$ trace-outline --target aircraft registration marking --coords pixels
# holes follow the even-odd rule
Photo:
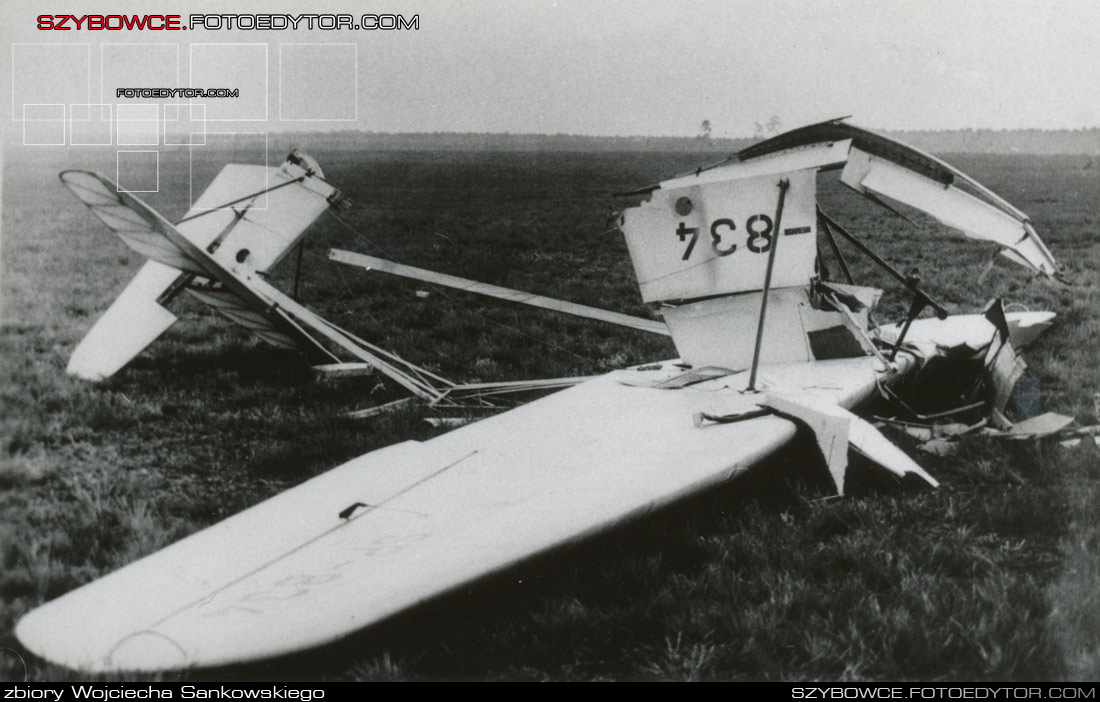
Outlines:
[[[771,217],[765,214],[756,214],[747,218],[744,226],[747,233],[745,245],[748,250],[754,253],[766,253],[770,250],[773,240],[772,233],[774,225]],[[731,218],[720,218],[712,222],[709,228],[712,250],[720,257],[728,256],[738,251],[738,245],[733,243],[723,246],[722,235],[736,231],[737,227]],[[686,242],[687,246],[681,260],[689,260],[699,237],[699,227],[687,227],[686,222],[680,221],[675,233],[681,243]],[[802,233],[802,228],[807,232],[811,230],[807,227],[785,230],[784,234]]]

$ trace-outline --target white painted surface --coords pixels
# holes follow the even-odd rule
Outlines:
[[[61,181],[131,248],[150,259],[75,349],[66,370],[70,375],[98,382],[116,373],[170,327],[177,318],[156,301],[184,270],[204,277],[208,272],[163,235],[164,219],[135,197],[119,192],[110,180],[89,172],[67,171]],[[301,167],[288,161],[278,168],[232,164],[224,167],[175,229],[194,245],[204,250],[221,235],[225,235],[213,258],[224,267],[238,264],[235,259],[239,251],[248,250],[247,263],[254,270],[268,270],[284,256],[328,205],[327,199],[336,189],[312,177],[287,185],[305,174]],[[253,300],[222,293],[218,296],[195,294],[199,299],[275,346],[304,349],[318,357],[327,356],[311,339],[266,319]],[[230,202],[278,186],[279,190],[246,199],[230,208],[217,209]]]
[[[976,350],[984,348],[991,342],[996,329],[982,314],[954,315],[944,320],[929,318],[914,320],[904,342],[927,347],[927,354],[934,354],[937,347],[952,347],[965,344]],[[1014,348],[1021,349],[1030,344],[1051,326],[1057,314],[1047,311],[1029,312],[1007,312],[1005,316],[1009,326],[1010,340]],[[890,343],[896,341],[903,325],[893,324],[880,327],[879,336]]]
[[[800,420],[813,432],[836,486],[838,494],[843,495],[849,447],[900,478],[912,474],[919,476],[934,488],[940,484],[920,466],[866,421],[817,392],[811,391],[797,396],[779,393],[768,393],[762,403],[783,414]]]
[[[153,261],[147,261],[137,274],[101,317],[96,322],[74,350],[66,369],[67,374],[96,383],[113,375],[140,353],[176,321],[176,316],[156,302],[157,298],[180,274],[178,270]]]
[[[846,471],[848,463],[848,438],[851,413],[832,402],[822,401],[812,395],[799,397],[776,393],[768,393],[761,403],[789,417],[795,418],[804,423],[812,432],[831,475],[838,495],[844,495]]]
[[[879,432],[876,428],[862,418],[852,415],[849,430],[849,443],[856,450],[875,463],[900,477],[910,474],[918,475],[933,487],[938,487],[939,483],[911,458]]]
[[[625,371],[601,377],[504,414],[459,429],[424,444],[408,442],[363,456],[29,613],[19,624],[16,635],[30,650],[50,660],[82,670],[151,669],[217,665],[285,653],[325,643],[543,551],[588,536],[737,475],[776,450],[796,434],[793,423],[774,417],[696,429],[691,420],[694,413],[729,414],[756,408],[754,395],[741,395],[746,373],[732,375],[679,390],[630,387],[617,381],[675,375],[683,370],[669,365],[660,371]],[[791,392],[811,391],[848,406],[869,395],[874,389],[873,359],[854,359],[763,369],[759,385]],[[336,515],[355,501],[378,507],[358,510],[346,521]]]
[[[256,270],[267,271],[285,256],[313,222],[328,207],[327,196],[335,191],[331,186],[312,179],[290,185],[285,184],[303,175],[302,168],[286,162],[279,168],[233,164],[226,165],[184,218],[207,212],[200,217],[182,222],[176,227],[190,240],[203,247],[227,226],[233,227],[212,256],[225,267],[235,263],[238,252],[246,249],[249,253],[248,263]],[[276,190],[237,204],[231,208],[213,211],[209,209],[264,190],[284,185]]]
[[[716,366],[739,370],[751,366],[761,305],[761,293],[715,298],[673,308],[665,308],[662,312],[681,358],[693,366]],[[805,286],[771,290],[761,351],[761,364],[768,365],[806,361],[812,359],[799,308],[810,303]]]
[[[761,306],[761,293],[747,293],[708,299],[675,307],[665,307],[662,312],[679,354],[684,361],[696,367],[713,366],[734,369],[748,368],[752,361]],[[815,359],[808,333],[834,327],[866,328],[867,310],[857,313],[852,324],[843,313],[815,309],[811,303],[808,286],[775,289],[770,292],[760,358],[760,365],[786,364]],[[852,335],[853,346],[860,346],[859,336]]]
[[[793,422],[772,416],[730,424],[693,425],[694,414],[729,415],[756,409],[761,395],[744,392],[748,373],[732,373],[674,390],[651,387],[683,374],[683,368],[667,362],[656,369],[618,371],[423,443],[407,442],[367,454],[32,611],[19,622],[15,634],[28,649],[53,662],[87,671],[171,669],[242,662],[296,651],[329,642],[547,550],[585,538],[735,476],[767,457],[797,433]],[[900,354],[895,369],[876,373],[877,360],[869,357],[762,367],[757,384],[761,392],[850,410],[876,394],[876,381],[903,375],[916,367],[912,355]],[[856,448],[900,475],[917,473],[934,485],[936,481],[859,417],[848,415],[849,439]],[[970,317],[934,327],[948,339],[982,335]],[[1044,313],[1010,313],[1008,317],[1037,322]],[[356,502],[366,503],[344,520],[337,515]],[[929,344],[937,341],[928,329],[921,329]]]
[[[671,189],[718,182],[780,174],[808,169],[813,171],[843,165],[847,159],[852,140],[847,139],[834,142],[815,144],[780,151],[744,161],[734,161],[694,174],[681,176],[662,182],[659,187]]]
[[[780,191],[779,180],[789,180],[780,227],[785,232],[801,231],[805,233],[780,235],[772,279],[773,288],[806,285],[813,275],[816,256],[816,171],[806,170],[655,190],[648,201],[624,211],[621,224],[643,299],[648,302],[688,299],[762,289],[768,257],[766,240],[762,237],[750,237],[750,229],[776,237],[774,220]]]
[[[842,173],[842,182],[861,192],[868,191],[912,206],[930,215],[946,225],[960,230],[970,238],[993,242],[1016,253],[1020,258],[1013,259],[1047,275],[1054,275],[1058,270],[1058,265],[1034,233],[1025,228],[1024,221],[952,185],[944,185],[887,160],[852,149],[852,157]]]

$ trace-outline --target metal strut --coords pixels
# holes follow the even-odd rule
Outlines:
[[[904,275],[876,254],[862,242],[846,230],[818,208],[817,213],[819,222],[831,240],[831,231],[835,230],[870,258],[879,266],[912,292],[914,296],[907,313],[906,321],[898,338],[893,347],[890,360],[893,361],[903,343],[912,323],[916,319],[926,306],[932,307],[939,319],[946,319],[948,313],[946,309],[930,297],[924,290],[919,287],[920,279],[919,275]]]
[[[301,269],[304,244],[304,240],[300,240],[298,244],[292,297],[296,301],[300,301],[299,294],[299,289]]]
[[[767,264],[760,312],[755,342],[753,359],[747,388],[747,392],[755,392],[755,385],[762,343],[762,337],[764,328],[772,275],[776,253],[781,232],[781,219],[784,207],[786,192],[790,185],[788,180],[782,178],[777,185],[779,192],[773,230],[773,235]]]
[[[265,189],[223,204],[219,206],[205,210],[188,217],[183,218],[176,223],[177,225],[228,207],[241,202],[252,199],[264,194],[272,192],[281,188],[301,182],[305,180],[306,176],[301,176],[281,184]]]
[[[819,209],[818,214],[819,226],[825,235],[828,243],[849,285],[855,285],[854,280],[848,267],[846,259],[840,250],[834,236],[828,225],[823,219]]]

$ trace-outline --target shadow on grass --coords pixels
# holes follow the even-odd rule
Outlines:
[[[175,382],[184,383],[194,378],[229,373],[241,381],[247,382],[300,384],[313,381],[309,364],[300,353],[270,348],[266,346],[237,343],[198,348],[176,342],[165,349],[157,349],[155,354],[143,354],[130,363],[122,373],[137,373],[158,374]]]
[[[330,646],[253,665],[193,672],[196,679],[292,679],[326,677],[358,679],[586,679],[605,677],[628,679],[778,678],[803,672],[845,671],[837,651],[799,671],[787,668],[773,646],[805,646],[794,632],[802,623],[811,628],[825,616],[813,602],[821,598],[796,574],[821,572],[827,584],[830,571],[858,571],[857,587],[886,593],[897,585],[872,562],[864,564],[856,551],[875,541],[878,515],[862,503],[905,501],[903,493],[927,491],[926,487],[900,482],[883,471],[856,463],[849,486],[849,502],[834,500],[827,472],[812,456],[813,445],[802,441],[776,458],[721,487],[655,511],[627,525],[577,544],[568,544],[432,600]],[[795,602],[775,602],[769,586],[788,587]],[[781,631],[768,631],[768,619],[786,619]],[[740,638],[745,651],[735,650],[728,641]],[[840,553],[821,556],[831,542]],[[764,578],[765,586],[754,584],[751,578]]]

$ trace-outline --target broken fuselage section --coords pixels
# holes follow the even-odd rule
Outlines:
[[[1058,274],[1059,267],[1023,213],[970,178],[936,158],[895,141],[837,120],[802,128],[744,149],[724,162],[634,193],[648,193],[648,200],[623,211],[618,225],[624,233],[644,301],[657,304],[683,361],[694,366],[715,366],[732,369],[875,354],[895,358],[918,316],[929,306],[942,321],[948,313],[918,286],[918,278],[899,273],[822,211],[817,203],[817,173],[839,169],[842,184],[895,212],[887,199],[911,206],[974,239],[996,243],[1007,258],[1049,278]],[[871,315],[883,291],[854,284],[837,242],[838,234],[866,253],[913,293],[913,303],[901,328],[882,334]],[[829,282],[819,277],[819,234],[829,243],[847,279],[845,283]],[[910,351],[928,355],[927,344],[921,352],[911,343]],[[994,329],[985,324],[979,334]]]
[[[644,301],[658,304],[683,362],[696,366],[717,366],[739,371],[750,367],[755,356],[764,365],[861,355],[871,352],[868,313],[882,293],[869,287],[824,285],[817,277],[816,168],[811,165],[794,171],[786,158],[762,168],[716,170],[663,183],[641,206],[624,211],[621,223]],[[835,161],[837,148],[825,149]],[[766,313],[765,324],[758,324],[762,309]],[[761,302],[767,287],[767,305]]]
[[[970,238],[997,244],[1002,255],[1044,277],[1058,277],[1060,269],[1024,214],[974,180],[936,158],[895,141],[836,120],[802,128],[744,149],[724,162],[626,195],[648,195],[642,203],[622,211],[619,219],[644,300],[658,306],[684,365],[750,373],[744,391],[764,393],[760,405],[812,428],[842,492],[843,453],[826,447],[847,444],[849,417],[835,417],[812,398],[773,397],[757,383],[758,367],[877,356],[880,390],[909,420],[932,421],[953,416],[985,417],[1003,429],[1009,425],[1002,412],[1025,366],[1015,351],[1049,327],[1054,313],[1006,313],[998,299],[981,314],[951,317],[919,284],[919,277],[900,273],[820,209],[817,196],[817,173],[840,170],[840,181],[857,193],[903,217],[891,202],[910,206]],[[837,240],[841,237],[867,255],[913,294],[906,318],[896,325],[879,326],[872,313],[883,291],[855,284]],[[913,387],[924,393],[945,375],[953,385],[930,414],[906,392]],[[844,284],[823,279],[819,243],[827,243],[845,277]],[[701,421],[739,421],[739,417],[705,417]],[[930,308],[936,319],[917,319]],[[900,392],[890,387],[908,377]]]

